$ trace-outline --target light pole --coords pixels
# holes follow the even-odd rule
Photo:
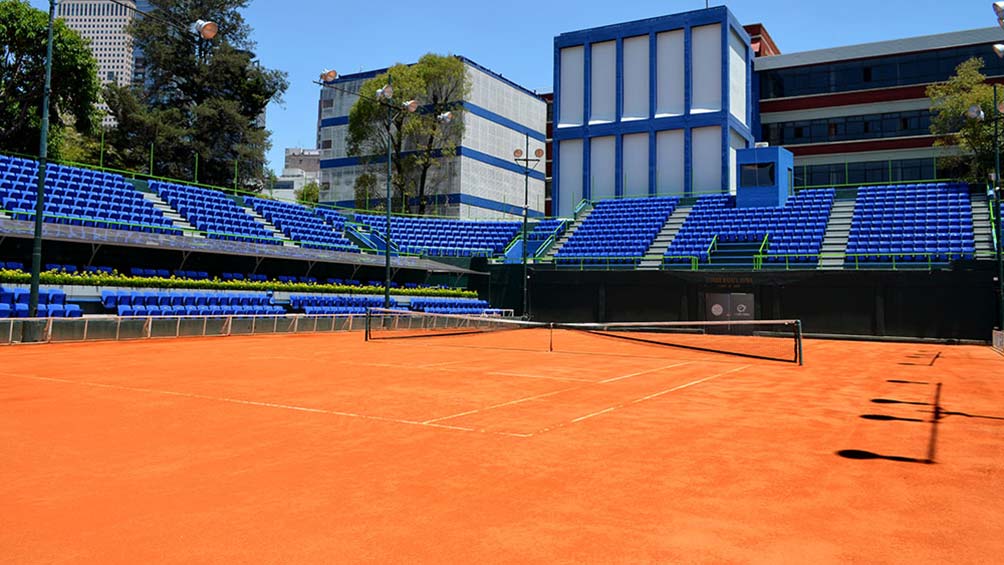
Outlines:
[[[42,100],[36,198],[31,265],[29,305],[29,317],[36,318],[38,308],[42,250],[43,222],[46,174],[47,168],[49,122],[53,47],[54,23],[58,0],[49,0],[49,13],[47,29],[46,57],[44,67],[44,87]],[[217,24],[209,21],[199,20],[192,25],[191,30],[204,39],[213,39],[219,30]],[[148,15],[119,0],[111,1],[143,15]],[[180,27],[175,24],[167,22],[176,27]],[[181,27],[187,32],[190,29]]]
[[[994,204],[994,223],[992,233],[996,234],[995,247],[995,256],[997,268],[998,329],[1004,331],[1004,256],[1002,256],[1002,244],[1004,244],[1004,238],[1000,232],[1002,227],[1000,185],[1001,179],[999,123],[1004,113],[1003,105],[998,99],[997,83],[993,84],[994,97],[994,143],[995,165],[993,188]],[[1004,2],[999,1],[992,3],[999,27],[1004,28]],[[991,47],[998,58],[1004,58],[1004,44],[996,44]],[[973,111],[971,107],[967,113],[971,118],[983,119],[983,113],[981,109],[978,116],[969,115]]]
[[[522,301],[523,305],[522,316],[529,319],[528,273],[527,240],[529,179],[531,170],[535,169],[545,155],[544,150],[540,148],[536,149],[532,159],[529,155],[529,135],[525,135],[525,150],[517,148],[514,152],[514,160],[523,165],[525,178],[524,189],[524,199],[522,229]]]
[[[375,102],[387,109],[386,127],[387,133],[387,163],[386,198],[385,202],[386,208],[385,258],[385,278],[384,309],[390,309],[391,257],[392,210],[392,160],[393,154],[392,139],[393,121],[403,113],[413,113],[417,111],[419,104],[417,100],[409,100],[397,105],[393,101],[394,92],[391,82],[391,75],[388,70],[388,84],[377,91],[375,97],[371,97],[339,87],[332,84],[338,77],[338,72],[331,70],[326,70],[321,73],[319,84],[323,87],[329,88]]]

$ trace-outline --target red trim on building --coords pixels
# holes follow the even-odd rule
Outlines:
[[[801,97],[797,98],[761,101],[760,106],[761,114],[767,113],[814,109],[853,105],[907,100],[922,98],[926,98],[926,86],[899,87],[884,89]]]
[[[926,89],[928,85],[896,87],[890,88],[808,96],[786,99],[764,100],[759,105],[761,114],[777,112],[816,109],[843,106],[920,99],[927,98]],[[1004,84],[1004,78],[987,79],[986,84]]]
[[[897,139],[883,139],[841,143],[784,146],[796,156],[804,156],[866,152],[933,147],[935,136],[923,136]]]

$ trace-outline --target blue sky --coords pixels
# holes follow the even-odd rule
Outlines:
[[[284,147],[311,147],[315,146],[318,90],[312,82],[323,68],[332,68],[344,73],[384,67],[395,62],[412,62],[427,52],[462,54],[532,90],[550,91],[553,80],[553,37],[563,32],[703,8],[704,0],[554,0],[513,2],[440,0],[429,3],[386,0],[382,2],[337,0],[253,0],[246,14],[258,45],[257,52],[263,65],[288,71],[290,86],[283,103],[270,105],[266,121],[273,133],[269,164],[281,173]],[[763,22],[783,53],[992,26],[994,19],[990,0],[845,0],[841,2],[794,0],[733,0],[727,4],[743,24]],[[47,8],[47,0],[30,0],[35,7]]]

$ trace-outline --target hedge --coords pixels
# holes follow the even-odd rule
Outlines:
[[[193,280],[179,278],[137,277],[120,274],[88,273],[71,273],[48,271],[40,274],[40,284],[45,285],[62,285],[81,286],[210,290],[278,291],[285,292],[314,293],[363,294],[383,295],[384,290],[383,286],[355,286],[328,284],[302,283],[291,283],[275,281],[260,282],[252,281]],[[406,288],[392,289],[392,294],[406,296],[430,296],[472,298],[477,298],[477,292],[459,289],[427,288],[410,289]],[[0,283],[30,284],[30,274],[20,271],[2,269],[0,273]]]

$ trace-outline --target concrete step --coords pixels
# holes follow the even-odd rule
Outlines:
[[[152,203],[155,208],[161,210],[166,218],[172,221],[175,227],[184,229],[183,235],[187,237],[204,238],[206,237],[197,231],[195,227],[186,220],[182,216],[155,193],[143,191],[139,191],[144,199]]]
[[[282,240],[284,247],[296,247],[296,244],[286,238],[286,237],[283,233],[267,220],[253,209],[249,207],[243,207],[244,211],[255,219],[259,223],[263,225],[276,239]]]

